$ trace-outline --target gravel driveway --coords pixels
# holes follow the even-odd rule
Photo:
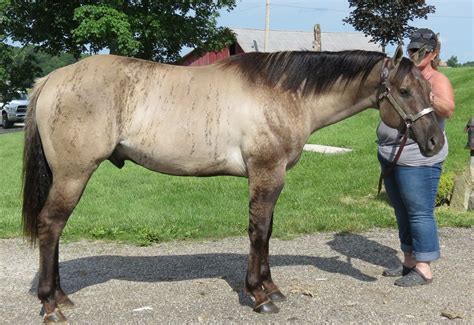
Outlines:
[[[208,323],[301,323],[316,322],[345,323],[353,322],[402,323],[444,323],[451,322],[474,323],[473,229],[442,228],[440,232],[443,258],[434,265],[435,282],[431,285],[413,288],[400,288],[393,285],[393,278],[381,277],[383,268],[399,263],[398,242],[395,230],[376,230],[359,234],[345,234],[325,233],[301,237],[290,241],[272,240],[271,249],[274,278],[289,299],[280,304],[280,314],[262,315],[252,312],[250,299],[243,293],[243,280],[245,275],[248,238],[236,237],[217,241],[165,243],[148,247],[137,247],[123,244],[86,241],[62,244],[60,265],[63,287],[76,304],[76,308],[64,311],[71,324],[113,324]],[[33,324],[41,322],[39,302],[35,296],[38,263],[37,250],[32,250],[19,239],[0,240],[0,324]]]

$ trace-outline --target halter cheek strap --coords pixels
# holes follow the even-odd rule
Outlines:
[[[389,71],[388,66],[389,60],[386,58],[382,69],[381,78],[381,84],[378,96],[377,97],[377,103],[379,107],[381,101],[386,97],[390,103],[400,116],[405,123],[407,127],[410,126],[417,120],[423,116],[430,113],[434,111],[434,107],[429,107],[425,108],[416,114],[414,115],[405,113],[405,111],[393,96],[390,91],[391,90],[388,84]]]

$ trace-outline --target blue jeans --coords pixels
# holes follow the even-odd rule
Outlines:
[[[434,216],[435,200],[442,168],[442,164],[439,163],[432,166],[427,166],[413,167],[396,165],[392,172],[384,178],[384,183],[386,191],[394,209],[399,229],[399,236],[401,244],[401,250],[404,252],[412,252],[416,260],[425,262],[437,260],[440,256],[439,242],[436,222]],[[379,156],[379,160],[383,171],[389,166],[389,162]]]

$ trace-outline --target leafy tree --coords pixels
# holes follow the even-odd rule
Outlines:
[[[225,8],[230,11],[235,5],[235,0],[184,0],[178,1],[164,0],[160,1],[140,0],[133,1],[119,0],[82,0],[68,1],[53,0],[49,1],[12,1],[5,9],[3,26],[13,40],[28,44],[34,44],[51,54],[57,55],[62,51],[73,54],[78,59],[83,51],[94,53],[107,47],[112,53],[165,62],[174,62],[180,57],[179,52],[184,46],[208,50],[219,50],[235,40],[230,30],[217,26],[218,10]]]
[[[15,96],[18,91],[23,92],[31,86],[35,77],[39,75],[40,71],[34,56],[24,51],[15,51],[13,47],[6,44],[6,32],[1,28],[4,18],[3,14],[3,9],[10,4],[10,1],[0,0],[0,97],[4,103],[10,100]]]
[[[72,37],[71,28],[74,28],[73,19],[74,10],[80,3],[77,1],[11,1],[3,10],[4,19],[1,23],[0,27],[4,29],[12,40],[25,44],[30,44],[37,45],[49,53],[56,55],[63,51],[71,53],[77,58],[80,58],[81,49]]]
[[[474,67],[474,61],[469,61],[467,62],[466,62],[461,66],[466,67]]]
[[[24,92],[31,87],[35,78],[41,75],[41,70],[37,63],[35,57],[26,51],[22,50],[16,50],[11,46],[1,43],[0,48],[0,96],[4,102],[11,100],[15,96],[17,92]]]
[[[378,43],[381,45],[384,52],[387,45],[390,44],[402,43],[403,38],[409,36],[415,28],[409,25],[409,21],[422,18],[426,19],[428,14],[435,12],[435,7],[430,5],[426,5],[424,0],[393,0],[389,1],[383,0],[348,0],[349,6],[355,8],[348,17],[344,18],[342,22],[351,24],[355,29],[364,33],[372,38],[371,42]]]
[[[457,56],[451,56],[447,61],[447,66],[452,67],[458,67],[459,65]]]
[[[140,45],[138,41],[134,40],[132,34],[131,27],[126,14],[108,6],[102,5],[86,5],[75,9],[74,14],[74,20],[79,23],[78,27],[71,32],[77,44],[85,45],[90,43],[90,50],[95,53],[104,48],[109,47],[111,53],[132,56],[137,53]]]
[[[5,39],[5,35],[3,29],[1,29],[1,23],[0,26],[0,101],[4,100],[3,99],[2,89],[6,88],[7,84],[8,76],[9,74],[7,69],[6,60],[10,55],[8,46],[4,43]],[[0,0],[0,23],[4,19],[2,13],[4,7],[8,4],[7,1]]]
[[[15,55],[19,54],[20,52],[24,52],[23,56],[24,55],[30,55],[33,61],[35,62],[39,69],[39,77],[44,76],[55,70],[59,68],[77,62],[73,55],[66,53],[62,53],[56,56],[53,56],[40,50],[40,51],[36,50],[33,46],[26,46],[22,48],[14,47],[13,46],[12,50]]]
[[[56,56],[52,56],[42,51],[37,52],[32,50],[36,58],[38,65],[41,69],[41,76],[44,76],[57,69],[76,62],[76,60],[73,55],[66,53],[62,53]]]

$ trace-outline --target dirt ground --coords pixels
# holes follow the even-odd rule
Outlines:
[[[262,315],[252,311],[252,302],[242,291],[247,262],[248,238],[236,237],[217,241],[164,243],[148,247],[139,247],[116,243],[92,242],[85,241],[62,244],[60,252],[60,269],[63,287],[77,306],[63,312],[71,324],[126,324],[195,323],[365,323],[369,322],[384,323],[474,323],[473,229],[442,228],[440,232],[442,258],[433,265],[435,279],[432,285],[412,288],[400,288],[393,285],[394,279],[381,276],[383,269],[400,263],[396,230],[378,230],[357,234],[322,233],[286,241],[273,239],[271,243],[272,276],[289,300],[277,304],[281,309],[278,314]],[[39,300],[35,297],[38,263],[38,251],[31,249],[20,239],[0,239],[0,324],[41,324]]]

